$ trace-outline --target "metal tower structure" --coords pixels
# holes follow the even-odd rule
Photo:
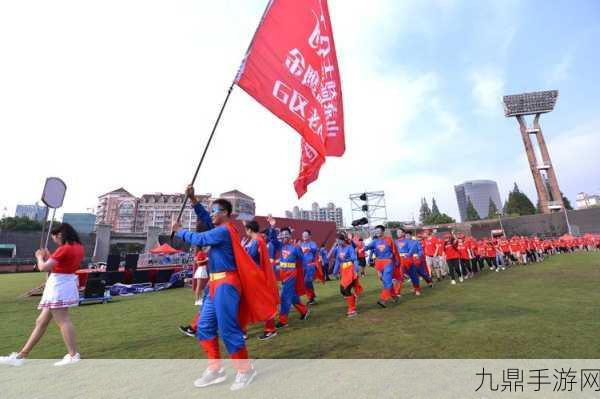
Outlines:
[[[369,229],[377,225],[384,225],[387,221],[387,211],[384,191],[366,192],[364,192],[350,195],[351,207],[353,226],[355,226],[367,224]],[[366,219],[366,223],[354,223],[362,219]]]
[[[533,177],[542,213],[549,213],[563,210],[564,206],[562,196],[548,150],[539,122],[541,114],[550,112],[554,109],[558,96],[558,90],[546,91],[503,96],[504,109],[506,117],[516,117]],[[526,115],[534,115],[533,124],[530,128],[525,119]],[[538,147],[534,147],[531,136],[535,136]],[[541,156],[541,160],[537,155],[538,151]]]

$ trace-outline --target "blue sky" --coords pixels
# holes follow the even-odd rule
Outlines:
[[[343,87],[347,149],[344,158],[327,160],[319,179],[299,202],[291,186],[299,166],[299,136],[243,92],[235,89],[196,186],[199,192],[218,193],[237,188],[256,198],[258,213],[279,215],[296,204],[308,208],[313,201],[339,203],[350,218],[348,194],[369,190],[385,190],[389,219],[406,220],[418,214],[419,198],[435,196],[442,210],[458,217],[453,185],[466,180],[484,178],[498,181],[503,200],[515,181],[535,201],[534,188],[516,121],[502,116],[501,95],[558,88],[560,95],[555,111],[542,117],[541,122],[562,190],[573,201],[578,191],[600,192],[600,114],[599,79],[600,1],[557,1],[329,0]],[[0,214],[5,206],[11,214],[16,204],[38,200],[45,176],[61,176],[69,185],[64,211],[76,212],[95,207],[97,195],[123,186],[135,194],[181,191],[191,176],[219,106],[236,71],[267,0],[225,0],[216,2],[123,0],[94,3],[74,0],[49,3],[41,0],[33,3],[0,2],[0,50],[4,61],[0,66],[0,126],[3,148],[27,148],[27,157],[20,151],[3,151],[0,163],[5,187],[0,194]],[[231,165],[231,160],[252,159],[245,165]]]

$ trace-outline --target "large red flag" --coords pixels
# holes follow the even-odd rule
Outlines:
[[[236,79],[237,84],[260,103],[299,132],[302,137],[300,173],[294,184],[297,193],[300,198],[306,191],[308,184],[317,179],[319,171],[327,156],[342,156],[345,150],[341,84],[329,14],[326,0],[271,0],[268,5]]]

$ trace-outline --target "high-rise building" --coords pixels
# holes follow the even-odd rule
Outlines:
[[[232,203],[233,213],[237,215],[239,219],[246,220],[252,219],[255,215],[255,202],[253,198],[237,190],[233,190],[220,194],[220,198],[227,199]]]
[[[592,195],[582,192],[576,196],[576,209],[585,209],[593,207],[600,207],[600,195]]]
[[[17,217],[23,217],[27,218],[31,220],[39,221],[43,221],[46,217],[46,207],[42,205],[37,204],[30,205],[17,205],[15,215]]]
[[[502,204],[497,183],[491,180],[475,180],[471,181],[467,181],[459,185],[455,186],[455,190],[461,221],[466,221],[467,217],[467,207],[469,199],[470,199],[481,218],[487,218],[495,215],[488,215],[490,199],[494,202],[498,210],[502,210]]]
[[[341,207],[336,207],[334,203],[328,203],[326,207],[319,207],[318,203],[314,202],[309,210],[300,209],[297,205],[290,211],[285,211],[286,217],[293,219],[319,221],[330,221],[335,222],[337,227],[340,228],[344,227],[343,218],[343,212]]]
[[[112,226],[114,231],[131,231],[131,226],[126,224],[122,226],[119,226],[118,221],[120,214],[127,214],[129,209],[135,208],[136,202],[136,197],[123,188],[122,188],[109,192],[98,197],[98,203],[96,213],[96,224],[107,224]]]
[[[87,234],[91,233],[94,229],[96,219],[96,215],[92,213],[64,213],[63,216],[62,222],[70,224],[78,233],[82,233]]]
[[[97,213],[97,223],[110,224],[114,232],[146,232],[149,226],[159,227],[162,233],[169,233],[173,224],[177,219],[184,198],[184,194],[165,194],[161,193],[145,194],[138,198],[121,188],[99,197]],[[255,204],[252,198],[237,190],[233,190],[222,194],[219,196],[232,202],[233,211],[238,217],[247,219],[253,217],[255,213]],[[180,222],[185,228],[192,229],[196,227],[197,218],[189,200],[182,214]],[[199,202],[208,207],[213,199],[210,193],[196,196]]]

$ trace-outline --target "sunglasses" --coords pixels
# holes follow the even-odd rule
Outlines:
[[[210,212],[211,216],[212,214],[216,214],[223,211],[223,209],[216,207],[212,208],[211,208]]]

